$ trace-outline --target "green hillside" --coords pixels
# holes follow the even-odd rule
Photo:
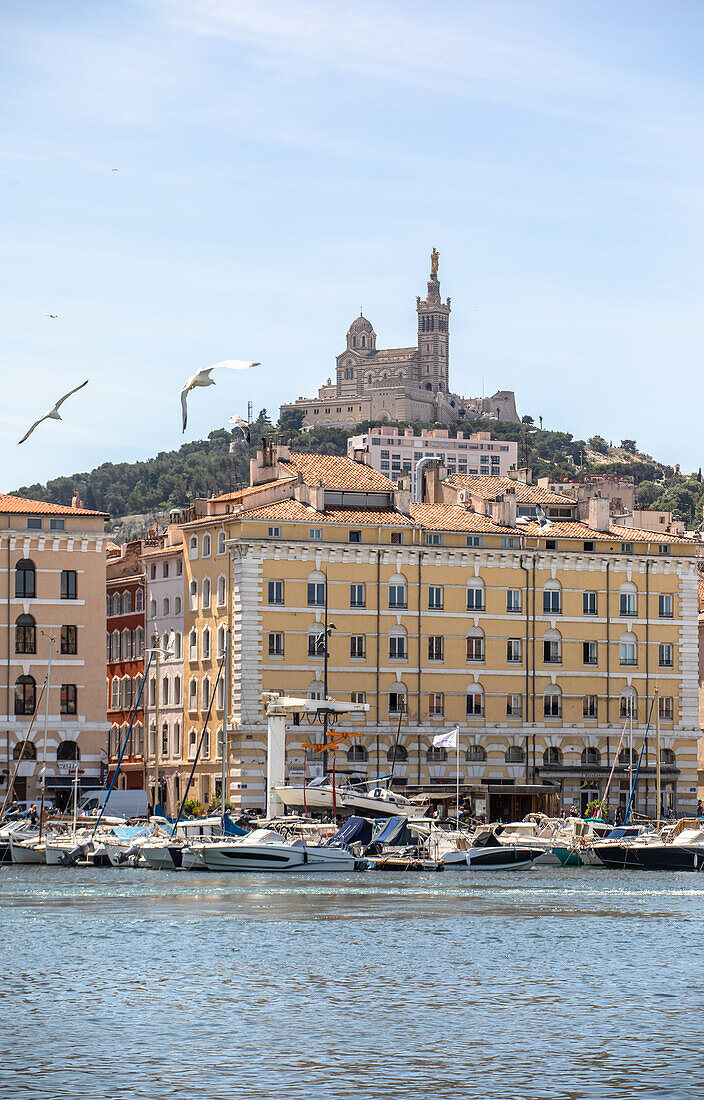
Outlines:
[[[331,454],[345,454],[348,429],[324,428],[302,433],[297,417],[289,415],[278,425],[273,425],[264,409],[251,426],[251,444],[247,444],[239,431],[216,430],[205,440],[185,444],[177,450],[161,452],[151,459],[130,463],[105,463],[90,471],[16,489],[18,495],[68,505],[77,489],[86,507],[107,511],[114,518],[159,514],[188,503],[192,498],[220,493],[248,484],[248,462],[264,434],[279,432],[294,449]],[[616,448],[597,435],[587,440],[574,439],[569,433],[537,428],[528,416],[521,425],[490,421],[461,421],[449,426],[451,434],[462,431],[490,430],[495,438],[519,441],[519,464],[531,467],[534,477],[581,478],[590,473],[627,475],[635,480],[639,505],[670,510],[688,524],[701,522],[704,499],[701,471],[687,475],[639,453],[634,440],[624,440]],[[408,425],[417,429],[433,426],[416,424]],[[371,425],[361,425],[358,433]]]

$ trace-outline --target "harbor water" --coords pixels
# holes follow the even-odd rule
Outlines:
[[[1,963],[0,1097],[38,1100],[143,1098],[393,1100],[423,1098],[691,1098],[704,1086],[704,968],[703,875],[550,868],[504,873],[301,875],[226,875],[135,870],[10,866],[0,868]]]

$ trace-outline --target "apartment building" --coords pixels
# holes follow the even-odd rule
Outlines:
[[[14,795],[19,799],[38,799],[40,791],[40,770],[46,765],[46,793],[57,805],[66,805],[70,798],[77,763],[81,788],[99,785],[106,766],[107,728],[105,716],[103,641],[105,630],[104,578],[105,514],[75,506],[67,507],[1,494],[0,499],[0,560],[2,564],[6,627],[0,634],[0,653],[4,718],[4,765],[0,769],[4,793],[14,774]]]
[[[140,689],[144,678],[145,628],[145,581],[140,560],[143,547],[142,540],[134,540],[118,548],[109,548],[105,568],[107,692],[107,716],[109,724],[108,753],[111,777],[126,738],[126,747],[122,757],[119,784],[123,789],[143,789],[145,780],[144,745],[144,693],[140,696]],[[133,711],[139,700],[131,727]]]
[[[323,626],[326,602],[329,622],[329,695],[369,703],[370,711],[343,724],[349,739],[338,752],[338,767],[371,778],[387,771],[398,735],[395,781],[411,790],[448,787],[456,781],[455,755],[432,745],[438,730],[460,727],[462,789],[490,793],[494,816],[510,816],[540,804],[540,792],[550,792],[565,806],[601,797],[615,762],[611,802],[625,802],[632,774],[627,727],[633,726],[635,752],[640,754],[649,718],[651,732],[640,766],[636,799],[638,810],[653,812],[655,795],[654,726],[659,721],[664,807],[686,814],[696,809],[698,716],[697,543],[691,538],[612,525],[606,500],[591,501],[588,523],[558,516],[565,498],[557,499],[553,520],[518,514],[521,485],[472,485],[472,494],[455,485],[453,501],[411,503],[408,491],[371,467],[343,458],[288,453],[285,447],[267,443],[252,464],[250,489],[209,501],[209,515],[183,527],[188,598],[184,627],[185,728],[191,757],[215,691],[199,779],[201,796],[215,791],[225,699],[215,687],[226,626],[233,628],[233,667],[230,800],[240,808],[262,808],[265,801],[266,735],[261,691],[313,696],[323,695]],[[288,734],[287,765],[297,775],[311,766],[304,744],[321,739],[319,727],[291,727]]]
[[[518,464],[518,444],[514,441],[492,439],[491,432],[478,432],[468,435],[460,431],[452,438],[447,429],[422,430],[418,435],[411,427],[402,431],[390,425],[382,428],[372,428],[366,433],[351,437],[347,440],[347,455],[352,459],[365,462],[378,471],[395,480],[411,474],[417,463],[424,458],[436,458],[445,465],[449,473],[504,476]]]
[[[159,539],[162,545],[145,549],[140,559],[146,583],[146,631],[152,662],[149,674],[145,704],[145,728],[150,731],[145,751],[146,785],[152,805],[159,803],[170,813],[176,813],[183,789],[183,692],[184,672],[183,649],[184,619],[184,579],[182,530],[173,523]],[[158,770],[158,792],[155,785]]]

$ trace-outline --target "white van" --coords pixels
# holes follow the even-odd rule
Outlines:
[[[106,808],[106,813],[111,816],[120,816],[128,819],[147,816],[148,808],[147,793],[143,790],[112,790]],[[95,815],[99,813],[106,801],[108,791],[101,789],[83,791],[83,801],[79,804],[78,811],[79,815]]]

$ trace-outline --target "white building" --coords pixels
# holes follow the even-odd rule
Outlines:
[[[163,548],[145,551],[142,557],[146,580],[146,632],[149,649],[159,645],[169,656],[159,655],[158,682],[156,660],[152,660],[147,687],[145,710],[145,727],[149,732],[145,757],[146,785],[153,805],[159,800],[168,812],[174,812],[182,795],[181,766],[183,730],[183,670],[184,592],[182,531],[170,525]],[[158,716],[159,799],[154,798],[155,769],[157,740],[157,710]]]
[[[435,457],[442,461],[450,474],[484,474],[504,477],[510,469],[516,469],[518,458],[518,443],[514,441],[494,440],[489,432],[479,432],[469,435],[458,431],[456,438],[450,436],[447,429],[423,430],[419,436],[409,427],[401,434],[396,426],[395,427],[372,428],[369,432],[349,438],[347,445],[348,457],[365,461],[376,470],[395,480],[411,471],[422,457]],[[362,458],[363,453],[368,453],[369,458]]]

